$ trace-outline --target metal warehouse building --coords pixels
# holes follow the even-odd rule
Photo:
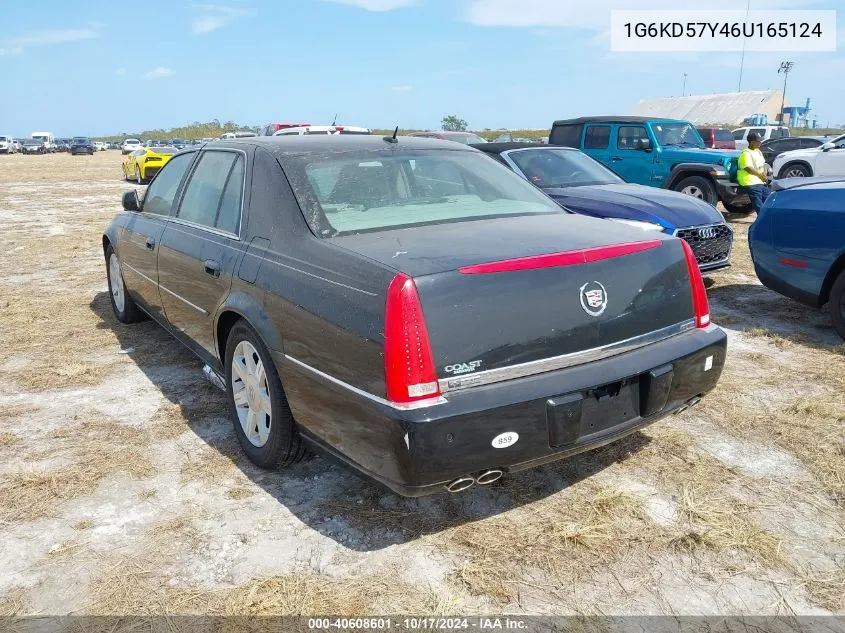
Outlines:
[[[756,114],[766,114],[770,123],[774,123],[780,116],[782,90],[767,90],[678,97],[642,100],[634,108],[632,115],[651,117],[661,117],[688,120],[697,125],[713,125],[740,126],[746,118]]]

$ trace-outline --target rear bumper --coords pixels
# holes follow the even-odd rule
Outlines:
[[[630,352],[569,368],[449,393],[448,400],[434,406],[405,410],[351,387],[280,353],[275,355],[292,411],[306,438],[403,496],[420,496],[441,492],[447,482],[490,469],[514,472],[547,463],[612,442],[656,421],[713,388],[719,379],[726,355],[726,335],[716,326],[692,330]],[[505,448],[494,448],[493,440],[504,433],[517,433],[518,440]],[[601,396],[601,388],[610,384],[619,394]]]

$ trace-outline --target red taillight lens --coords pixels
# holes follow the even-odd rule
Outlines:
[[[385,310],[385,371],[387,400],[397,403],[408,403],[440,396],[440,392],[428,334],[420,301],[414,281],[406,275],[398,274],[392,281],[388,289]]]
[[[697,328],[704,328],[710,324],[709,304],[703,280],[696,260],[693,251],[686,241],[680,240],[683,247],[689,274],[692,291],[696,325]]]

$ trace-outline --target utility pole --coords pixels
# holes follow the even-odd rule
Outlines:
[[[738,92],[741,92],[742,77],[743,73],[744,62],[745,52],[746,39],[744,36],[743,39],[742,52],[741,59],[739,76],[738,87]],[[748,20],[751,0],[748,0],[747,4],[746,17],[746,23]]]
[[[683,76],[683,87],[682,96],[685,96],[685,89],[687,77],[687,73],[684,73]]]
[[[784,123],[784,112],[786,88],[787,83],[788,75],[795,63],[791,61],[783,61],[780,65],[778,70],[778,74],[784,73],[784,84],[782,96],[782,103],[780,111],[780,124],[783,125]]]

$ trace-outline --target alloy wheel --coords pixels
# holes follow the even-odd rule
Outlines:
[[[681,193],[703,200],[705,198],[704,193],[700,188],[694,185],[690,185],[681,189]]]
[[[257,447],[263,446],[269,438],[272,416],[272,409],[265,368],[256,348],[247,340],[242,340],[236,347],[232,358],[231,375],[233,399],[240,424],[245,436],[250,443]]]
[[[798,167],[794,167],[787,170],[784,175],[785,178],[801,177],[805,176],[804,170]]]
[[[111,253],[109,260],[109,273],[110,288],[115,306],[118,312],[123,313],[125,306],[125,291],[118,259],[115,253]]]

